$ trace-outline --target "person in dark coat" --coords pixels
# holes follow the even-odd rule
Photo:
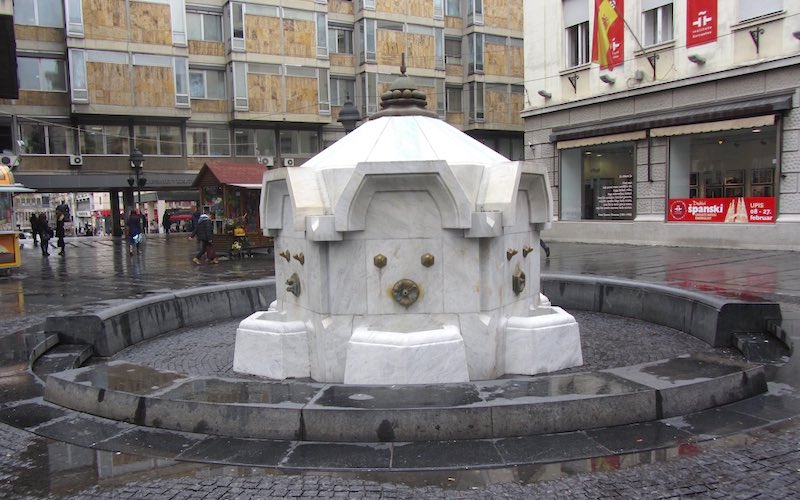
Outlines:
[[[169,236],[171,224],[171,216],[168,210],[165,210],[162,218],[162,222],[161,222],[164,229],[164,231],[167,235],[168,238]]]
[[[205,214],[201,214],[197,224],[189,237],[191,239],[196,236],[201,244],[200,250],[192,260],[196,264],[201,264],[201,259],[205,253],[210,264],[217,264],[218,260],[213,253],[212,239],[213,233],[213,226],[209,216]]]
[[[56,211],[57,215],[56,226],[55,234],[58,239],[57,245],[61,250],[58,255],[65,256],[65,240],[66,230],[65,225],[67,217],[65,213]]]
[[[137,253],[141,253],[140,245],[142,240],[142,218],[137,209],[133,208],[131,211],[126,222],[126,233],[129,245],[129,255],[133,255],[135,249]]]
[[[44,213],[40,213],[37,219],[37,227],[39,232],[40,238],[40,246],[43,256],[49,256],[49,241],[53,235],[53,231],[48,222],[46,217]]]
[[[39,223],[37,215],[35,213],[31,215],[29,221],[30,221],[32,237],[33,239],[33,245],[36,246],[37,244],[37,237],[40,232],[39,227]]]

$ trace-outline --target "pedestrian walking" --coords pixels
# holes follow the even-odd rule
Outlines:
[[[44,213],[40,213],[37,218],[37,227],[39,232],[40,238],[40,246],[43,256],[49,256],[49,242],[53,235],[53,231],[48,222],[46,217]]]
[[[209,264],[216,264],[219,262],[216,256],[212,241],[213,229],[212,223],[208,215],[202,214],[198,217],[198,222],[191,234],[188,238],[192,239],[196,236],[201,245],[200,250],[192,260],[196,264],[201,264],[201,259],[205,254]]]
[[[126,232],[129,245],[129,255],[132,256],[135,249],[138,254],[142,253],[140,246],[143,238],[142,231],[142,218],[137,209],[132,209],[126,222]]]
[[[29,220],[30,221],[32,237],[33,239],[33,245],[36,246],[37,244],[37,238],[39,234],[39,223],[37,215],[38,214],[32,213]]]
[[[171,224],[171,216],[168,210],[165,210],[164,214],[162,218],[162,224],[164,231],[167,235],[168,238],[169,236]]]
[[[61,249],[58,255],[65,256],[65,241],[66,229],[65,227],[67,216],[65,213],[57,211],[56,227],[55,234],[58,240],[56,245]]]
[[[550,248],[541,237],[539,242],[542,249],[545,252],[546,258],[550,258]]]

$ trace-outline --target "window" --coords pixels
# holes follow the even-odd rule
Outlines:
[[[172,34],[172,39],[173,45],[180,46],[186,46],[187,42],[187,25],[185,0],[169,0],[168,2],[170,6],[170,15]]]
[[[234,134],[235,152],[236,156],[276,156],[276,144],[275,131],[271,129],[235,129]]]
[[[352,27],[347,27],[335,25],[329,25],[328,30],[328,45],[329,49],[332,53],[349,54],[353,54],[353,31]]]
[[[232,68],[234,83],[233,87],[234,95],[234,108],[238,110],[249,110],[249,104],[247,90],[247,63],[241,62],[233,62]]]
[[[25,57],[18,57],[18,68],[19,88],[26,90],[57,92],[66,92],[66,70],[65,61],[56,59],[33,58]]]
[[[320,57],[328,57],[328,42],[327,37],[328,29],[327,14],[323,13],[316,13],[316,34],[317,56]]]
[[[453,64],[458,65],[462,64],[461,53],[462,55],[462,47],[460,38],[445,38],[445,60],[446,64]]]
[[[80,128],[80,148],[81,154],[92,155],[129,155],[129,131],[127,126],[95,125],[87,125]]]
[[[331,105],[336,106],[342,106],[348,98],[353,102],[355,102],[355,81],[352,79],[339,78],[335,77],[331,77],[330,81],[331,101]]]
[[[32,124],[21,124],[19,136],[23,142],[20,152],[23,154],[69,154],[72,149],[72,135],[68,126],[63,126],[59,125],[31,123]]]
[[[651,4],[659,3],[664,4],[648,10],[644,10],[642,14],[643,40],[645,46],[650,46],[673,40],[673,27],[672,2],[663,0],[650,0],[652,1],[643,3],[643,8]]]
[[[783,10],[783,0],[739,0],[739,21],[743,21],[770,14],[780,12]]]
[[[187,150],[189,156],[230,156],[230,151],[229,134],[227,128],[192,128],[187,130]]]
[[[461,87],[449,87],[449,85],[446,89],[446,109],[448,113],[459,113],[463,112],[463,105],[462,100],[463,92]]]
[[[433,18],[436,19],[442,19],[443,17],[443,0],[434,0],[433,4],[434,8]]]
[[[66,2],[67,26],[67,34],[71,36],[83,36],[84,30],[83,26],[82,5],[81,0],[69,0]]]
[[[565,37],[566,59],[567,67],[574,67],[589,63],[590,58],[589,15],[589,2],[582,0],[562,0],[565,31]]]
[[[482,0],[467,0],[467,25],[482,25],[484,21],[483,18],[483,7]]]
[[[180,128],[176,126],[134,126],[135,146],[145,155],[180,156],[182,153],[182,144],[180,132]]]
[[[179,106],[188,107],[190,103],[189,88],[188,58],[174,57],[173,64],[175,75],[176,105]]]
[[[469,115],[470,121],[477,122],[484,122],[484,82],[469,82]]]
[[[60,28],[64,27],[62,4],[62,0],[26,0],[24,1],[15,1],[13,7],[13,16],[15,24]]]
[[[244,15],[245,11],[244,4],[236,2],[232,2],[230,7],[231,11],[232,46],[233,50],[244,51],[245,47]]]
[[[445,7],[445,15],[452,17],[461,17],[460,4],[460,0],[446,0]]]
[[[484,52],[484,33],[474,33],[469,35],[468,36],[468,42],[471,52],[471,56],[468,70],[469,74],[478,73],[483,72]]]
[[[444,69],[444,45],[445,41],[444,34],[444,30],[441,28],[435,28],[435,69]]]
[[[317,131],[289,130],[280,130],[280,151],[282,155],[310,155],[319,152],[319,141]]]
[[[76,102],[88,102],[88,93],[86,67],[86,54],[84,50],[74,49],[69,49],[70,69],[70,79],[72,100]]]
[[[359,54],[361,63],[376,61],[376,20],[364,18],[359,24],[360,32],[360,47]]]
[[[318,68],[317,71],[318,91],[319,113],[325,115],[329,115],[331,108],[328,69]]]
[[[193,12],[187,12],[187,32],[189,40],[196,40],[218,42],[222,42],[222,18],[220,14]]]
[[[190,96],[193,99],[226,99],[226,93],[225,72],[214,70],[189,70]]]

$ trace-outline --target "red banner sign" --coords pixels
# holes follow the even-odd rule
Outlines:
[[[717,41],[717,0],[687,0],[687,35],[686,46],[691,47]]]
[[[669,200],[668,221],[673,222],[704,222],[727,223],[774,223],[776,214],[774,197],[740,197],[736,198],[682,198]]]

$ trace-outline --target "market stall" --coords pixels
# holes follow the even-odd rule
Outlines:
[[[13,203],[13,194],[19,192],[32,192],[33,190],[15,182],[13,174],[10,168],[4,165],[0,165],[0,272],[5,272],[21,265],[21,256],[19,240],[19,230],[15,223]]]
[[[272,249],[272,238],[264,236],[260,226],[259,210],[261,181],[267,167],[257,163],[237,163],[220,161],[205,163],[192,184],[199,189],[201,210],[212,219],[214,230],[214,245],[217,252],[234,256],[249,254],[251,250],[261,248]]]

